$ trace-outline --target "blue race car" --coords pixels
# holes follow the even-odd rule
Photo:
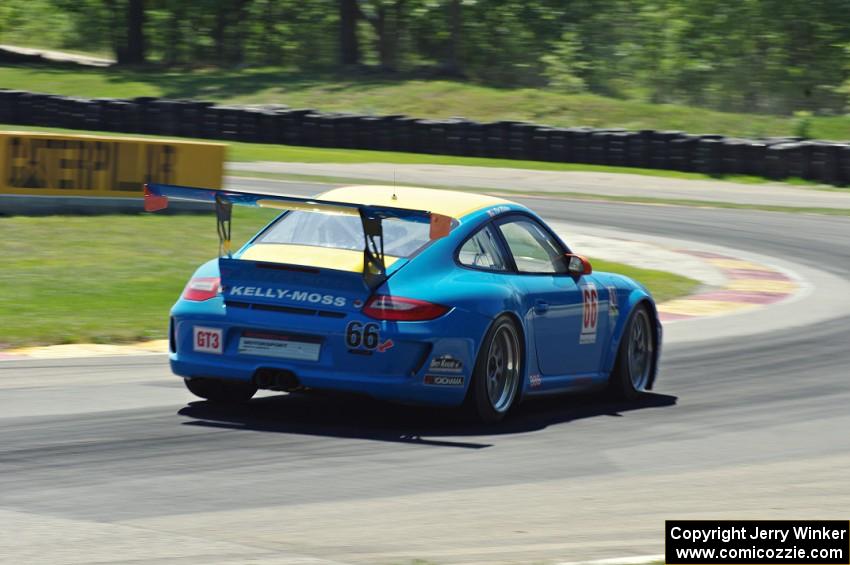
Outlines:
[[[450,406],[463,405],[484,422],[501,420],[521,398],[606,385],[615,395],[631,399],[652,387],[657,370],[662,332],[654,301],[646,289],[626,276],[593,272],[589,261],[576,254],[529,208],[498,198],[468,193],[405,187],[355,186],[334,189],[315,199],[266,193],[206,189],[152,184],[145,187],[145,207],[151,211],[166,207],[170,198],[215,203],[222,256],[199,267],[170,313],[170,365],[195,395],[216,402],[248,401],[259,390],[331,389],[408,403]],[[229,249],[232,205],[278,208],[284,211],[236,252]]]

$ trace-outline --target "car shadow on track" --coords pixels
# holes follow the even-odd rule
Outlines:
[[[676,396],[648,393],[633,401],[612,401],[599,392],[549,397],[525,401],[503,422],[490,425],[473,422],[459,410],[453,409],[397,405],[368,398],[316,393],[293,393],[257,398],[243,405],[225,406],[203,401],[192,402],[177,412],[188,419],[186,425],[252,430],[256,431],[372,440],[475,449],[490,447],[488,440],[500,435],[527,433],[576,420],[604,416],[619,416],[635,410],[673,406],[677,400]]]

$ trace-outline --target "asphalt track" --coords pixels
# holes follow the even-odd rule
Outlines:
[[[459,422],[454,414],[326,396],[280,395],[257,398],[244,408],[220,409],[192,399],[169,372],[163,356],[3,362],[0,370],[0,563],[317,563],[321,562],[408,563],[417,558],[434,562],[561,562],[662,553],[664,518],[846,518],[850,502],[850,316],[836,306],[834,319],[743,337],[670,343],[665,349],[657,391],[637,404],[614,404],[595,394],[528,402],[505,424],[487,429]],[[550,219],[712,243],[793,262],[801,273],[813,267],[850,280],[850,218],[764,212],[535,199],[525,201]],[[815,290],[817,300],[840,304],[844,298]],[[318,191],[322,187],[288,185],[287,191]]]

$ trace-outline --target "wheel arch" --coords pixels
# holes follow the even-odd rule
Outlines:
[[[515,402],[518,403],[523,400],[523,394],[527,381],[527,376],[529,363],[528,358],[529,345],[527,341],[529,333],[525,331],[525,326],[519,316],[514,311],[504,311],[495,318],[494,321],[499,317],[504,315],[510,318],[513,322],[518,332],[518,339],[520,347],[520,379],[518,385],[517,396]]]
[[[614,368],[618,352],[623,338],[636,309],[642,306],[646,307],[651,319],[651,329],[655,344],[652,369],[647,386],[647,390],[651,390],[654,385],[658,371],[661,352],[661,345],[662,335],[659,314],[655,302],[648,293],[640,289],[634,289],[629,295],[627,302],[627,316],[622,316],[612,336],[611,342],[607,352],[606,367],[609,377]]]
[[[516,312],[509,310],[504,310],[495,314],[487,325],[482,335],[478,341],[474,356],[475,360],[473,371],[477,368],[478,362],[487,337],[497,320],[502,317],[507,317],[512,321],[518,333],[518,340],[520,347],[520,358],[521,362],[520,373],[520,378],[515,403],[521,402],[523,398],[523,393],[527,379],[528,367],[528,358],[529,344],[527,343],[528,335],[520,317]],[[470,378],[467,388],[466,395],[470,394],[472,379]]]
[[[646,297],[636,303],[635,307],[643,305],[648,309],[651,317],[651,329],[654,339],[653,363],[652,368],[647,385],[647,390],[652,390],[658,371],[661,352],[661,338],[662,340],[660,319],[656,304],[650,297]]]

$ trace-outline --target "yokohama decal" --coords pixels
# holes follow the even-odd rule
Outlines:
[[[580,287],[582,291],[583,302],[582,319],[582,326],[580,336],[580,344],[594,344],[596,341],[598,318],[598,292],[594,283],[586,283]]]
[[[460,375],[425,375],[424,380],[424,384],[429,385],[452,386],[463,386],[464,382],[464,377]]]

